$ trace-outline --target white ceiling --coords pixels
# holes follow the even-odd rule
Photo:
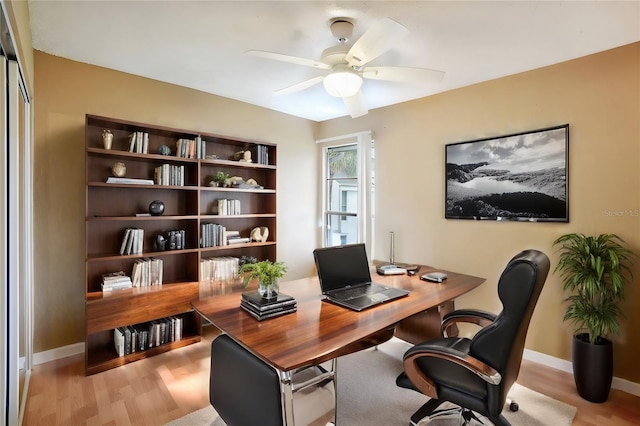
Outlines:
[[[348,115],[342,101],[327,94],[321,84],[294,94],[272,97],[274,91],[327,72],[318,69],[244,55],[248,49],[264,50],[318,60],[323,49],[337,44],[328,27],[331,17],[349,17],[355,22],[353,42],[375,21],[388,16],[411,31],[398,45],[369,64],[429,68],[445,71],[446,75],[440,84],[416,83],[399,83],[365,80],[362,91],[369,110],[556,63],[634,42],[640,40],[640,1],[494,1],[359,1],[355,2],[329,1],[85,1],[29,0],[33,47],[43,52],[203,91],[316,121]]]

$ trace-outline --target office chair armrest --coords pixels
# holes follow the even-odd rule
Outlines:
[[[417,359],[424,357],[431,357],[440,358],[461,366],[467,369],[478,376],[489,384],[496,385],[500,384],[502,377],[495,369],[479,360],[463,352],[453,349],[425,343],[413,347],[406,352],[403,360],[405,372],[413,384],[424,394],[433,398],[438,398],[436,385],[432,380],[423,373],[416,363]]]
[[[459,309],[461,310],[456,310],[449,313],[444,316],[441,323],[441,332],[444,337],[448,337],[448,329],[459,322],[463,322],[475,324],[483,328],[493,323],[497,315],[490,312],[471,309]]]

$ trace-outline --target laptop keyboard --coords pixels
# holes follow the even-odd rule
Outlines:
[[[342,300],[348,300],[378,292],[386,288],[382,286],[374,283],[364,286],[346,289],[334,293],[334,296],[338,297]]]

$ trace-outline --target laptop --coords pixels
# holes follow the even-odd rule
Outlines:
[[[356,311],[361,311],[368,308],[409,295],[409,291],[372,282],[370,270],[364,243],[353,244],[315,249],[313,253],[321,288],[322,294],[326,296],[325,300]]]

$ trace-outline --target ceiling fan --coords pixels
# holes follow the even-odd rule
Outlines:
[[[330,21],[330,30],[339,43],[324,50],[319,61],[277,53],[257,50],[250,50],[244,53],[254,56],[322,69],[329,71],[328,75],[315,77],[276,91],[273,95],[281,95],[293,93],[306,89],[322,82],[329,95],[342,98],[350,115],[354,118],[367,114],[368,110],[361,92],[363,79],[383,80],[396,82],[409,81],[427,81],[438,82],[444,77],[444,72],[430,69],[420,68],[381,66],[366,66],[366,64],[383,54],[392,48],[409,33],[408,29],[390,18],[385,18],[375,23],[352,45],[348,44],[355,26],[349,18],[335,18]]]

